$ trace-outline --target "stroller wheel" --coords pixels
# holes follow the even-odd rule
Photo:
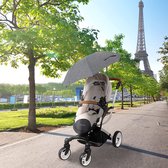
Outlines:
[[[113,136],[113,141],[112,139],[113,146],[117,148],[120,147],[120,146],[122,142],[122,133],[120,131],[116,131]]]
[[[85,153],[85,152],[81,154],[79,160],[80,160],[80,164],[83,166],[85,166],[85,167],[89,165],[91,161],[91,156],[92,155],[88,156],[88,153]]]
[[[60,149],[58,154],[60,159],[62,160],[66,160],[70,157],[71,153],[71,150],[64,147]]]

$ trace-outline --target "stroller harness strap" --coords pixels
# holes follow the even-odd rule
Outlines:
[[[98,102],[90,100],[85,100],[87,101],[80,101],[79,104],[89,104],[98,105]]]

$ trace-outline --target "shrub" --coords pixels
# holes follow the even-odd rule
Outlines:
[[[77,106],[78,104],[78,102],[53,102],[55,103],[51,102],[43,102],[41,103],[36,103],[36,107],[38,108],[43,107],[49,107],[64,106]],[[5,104],[0,104],[0,110],[13,109],[22,109],[27,108],[29,107],[29,103],[19,103],[13,104],[3,103]]]

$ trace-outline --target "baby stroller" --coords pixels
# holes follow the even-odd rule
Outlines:
[[[116,91],[113,100],[113,105],[112,107],[108,107],[108,103],[110,100],[112,89],[111,84],[108,77],[103,74],[100,73],[88,78],[84,87],[83,93],[80,103],[79,101],[79,106],[73,126],[74,131],[78,134],[69,138],[66,138],[64,143],[64,147],[60,149],[58,154],[60,159],[65,160],[66,160],[70,157],[71,153],[70,146],[69,142],[75,139],[79,141],[77,142],[84,144],[85,146],[84,152],[81,154],[79,159],[82,166],[87,166],[90,164],[91,160],[91,146],[98,147],[99,147],[104,144],[107,140],[112,140],[112,144],[117,148],[121,145],[122,141],[122,134],[120,131],[116,131],[113,136],[109,133],[102,129],[103,121],[105,117],[111,114],[110,109],[113,109],[114,104],[117,93],[117,91],[121,83],[120,80],[118,83],[116,87]]]

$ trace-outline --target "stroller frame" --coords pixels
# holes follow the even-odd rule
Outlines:
[[[103,115],[92,127],[92,128],[87,134],[83,135],[77,135],[67,138],[65,138],[64,142],[64,146],[60,149],[58,154],[60,159],[62,160],[66,160],[70,157],[71,153],[70,147],[70,143],[72,140],[76,140],[80,143],[84,144],[85,145],[84,152],[80,155],[79,160],[82,166],[87,166],[90,164],[91,160],[91,146],[98,147],[102,146],[107,140],[112,140],[112,142],[113,146],[117,148],[121,145],[122,139],[122,133],[119,131],[115,131],[114,135],[113,136],[109,133],[103,131],[102,129],[103,121],[104,117],[110,114],[109,110],[113,109],[115,100],[116,99],[117,91],[121,83],[120,81],[119,81],[116,87],[116,92],[114,96],[113,102],[113,106],[112,107],[108,107],[108,103],[104,100],[106,99],[101,99],[98,103],[93,101],[81,101],[80,104],[92,104],[92,103],[96,104],[102,108],[103,110]],[[97,124],[100,123],[100,125]]]

